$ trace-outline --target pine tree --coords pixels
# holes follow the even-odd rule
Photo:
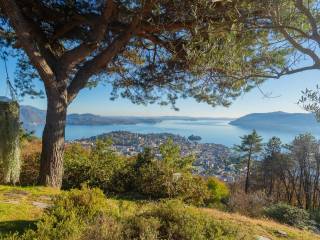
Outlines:
[[[248,193],[250,186],[250,180],[251,164],[253,156],[258,153],[262,150],[262,138],[257,133],[255,129],[251,134],[240,137],[242,140],[240,145],[236,145],[236,150],[239,152],[243,153],[245,158],[247,159],[247,164],[246,162],[247,167],[246,172],[245,189],[245,193]]]

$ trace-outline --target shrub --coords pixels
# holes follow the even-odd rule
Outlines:
[[[272,204],[272,199],[270,199],[263,191],[259,191],[252,193],[248,193],[247,195],[244,191],[237,189],[239,190],[235,190],[231,193],[227,203],[227,206],[230,211],[235,212],[252,217],[259,217],[263,216],[265,208]]]
[[[170,169],[167,165],[162,162],[157,160],[153,160],[152,162],[142,165],[138,170],[136,174],[135,183],[135,187],[137,192],[146,197],[155,199],[162,198],[174,197],[176,195],[175,186],[175,182],[173,169]]]
[[[283,203],[279,203],[274,205],[273,205],[268,208],[265,209],[265,215],[269,217],[282,223],[283,223],[297,227],[305,227],[309,225],[310,221],[310,216],[308,212],[306,210],[302,209]]]
[[[207,184],[209,191],[209,204],[218,204],[225,200],[229,197],[230,192],[228,187],[225,183],[214,177],[209,177],[207,180]]]
[[[203,206],[206,202],[208,198],[208,190],[206,182],[202,178],[191,175],[190,170],[190,157],[180,157],[179,148],[170,142],[163,145],[161,149],[164,158],[160,160],[156,159],[154,155],[150,149],[146,149],[134,159],[129,159],[117,154],[112,148],[111,143],[108,139],[107,141],[97,141],[95,147],[91,150],[86,149],[78,144],[73,144],[67,147],[65,154],[65,168],[63,180],[63,189],[80,188],[81,184],[85,183],[92,187],[98,187],[109,193],[114,193],[120,195],[150,199],[173,198],[179,198],[187,203],[199,206]]]
[[[125,158],[116,153],[112,148],[110,140],[98,140],[95,145],[91,150],[86,149],[78,144],[74,144],[70,146],[66,149],[65,158],[63,184],[63,189],[79,188],[82,183],[86,183],[92,187],[98,187],[102,189],[106,192],[110,192],[114,188],[113,183],[114,175],[124,167],[125,163]]]
[[[79,144],[72,144],[66,147],[64,158],[64,171],[62,187],[63,189],[80,188],[81,184],[85,182],[89,183],[91,178],[89,174],[90,167],[91,167],[89,159],[90,151],[86,149]]]
[[[132,239],[151,240],[155,240],[159,239],[159,230],[161,226],[161,223],[159,219],[155,217],[149,216],[139,215],[141,216],[135,216],[128,220],[126,224],[125,229],[124,235],[126,236],[125,239]]]
[[[41,141],[38,139],[34,138],[30,138],[22,140],[21,157],[22,163],[20,177],[20,184],[23,185],[28,185],[28,186],[37,184],[37,182],[39,174],[40,165],[41,147]]]
[[[116,221],[117,211],[116,206],[110,204],[106,199],[102,191],[98,189],[89,189],[85,187],[81,190],[73,190],[60,194],[54,201],[54,205],[45,214],[42,219],[37,225],[37,230],[30,230],[24,235],[24,239],[55,239],[59,240],[76,239],[115,239],[109,234],[120,234],[121,224]]]
[[[154,160],[142,165],[137,171],[135,179],[135,188],[138,193],[143,196],[147,198],[155,199],[168,198],[178,198],[182,200],[186,203],[191,204],[198,206],[203,206],[207,200],[209,196],[208,187],[207,189],[206,181],[201,178],[202,177],[194,176],[187,172],[175,172],[178,170],[171,167],[163,161],[159,160]]]
[[[320,226],[320,209],[316,209],[310,212],[310,217],[315,224],[316,225]]]
[[[80,190],[73,190],[63,193],[54,200],[54,205],[44,215],[42,219],[38,222],[36,230],[29,230],[19,239],[30,240],[36,239],[47,240],[73,240],[77,239],[86,240],[128,240],[132,239],[149,240],[165,239],[172,240],[187,240],[195,239],[199,240],[212,239],[236,239],[236,232],[231,230],[223,224],[215,222],[211,216],[195,208],[188,206],[177,200],[165,201],[158,203],[151,203],[143,206],[135,203],[130,203],[131,208],[119,201],[115,201],[106,199],[102,191],[98,189],[90,189],[85,187]]]
[[[180,239],[187,240],[195,239],[199,240],[212,239],[236,239],[230,231],[219,225],[208,215],[199,211],[199,210],[193,208],[185,205],[181,201],[175,200],[163,202],[159,204],[151,210],[140,215],[139,218],[148,219],[152,219],[153,225],[154,226],[153,231],[155,235],[160,236],[155,239],[171,239],[176,240]],[[127,239],[140,239],[136,235]],[[229,238],[224,238],[222,237],[228,235]]]
[[[176,194],[176,198],[178,198],[184,202],[184,203],[191,204],[197,206],[206,206],[210,197],[209,190],[206,182],[203,178],[199,176],[195,176],[189,173],[183,173],[177,183]]]

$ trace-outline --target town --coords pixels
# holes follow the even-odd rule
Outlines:
[[[112,132],[103,134],[93,137],[72,141],[79,143],[84,146],[89,147],[93,146],[95,141],[98,139],[111,139],[114,147],[116,151],[126,156],[134,156],[143,151],[147,147],[153,149],[155,152],[156,157],[161,157],[158,151],[161,144],[165,143],[168,139],[172,139],[174,143],[179,145],[181,149],[181,154],[185,156],[187,155],[194,154],[196,158],[194,165],[196,174],[203,176],[214,176],[226,182],[233,182],[239,173],[234,162],[229,160],[234,158],[232,152],[229,148],[221,144],[207,143],[200,143],[196,141],[191,141],[182,136],[168,133],[151,133],[147,134],[135,133],[124,131],[114,131]]]

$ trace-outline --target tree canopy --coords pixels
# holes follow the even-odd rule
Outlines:
[[[157,103],[164,105],[170,104],[174,109],[177,99],[190,97],[213,106],[220,105],[227,106],[239,95],[262,83],[266,78],[278,78],[282,75],[319,67],[319,60],[315,51],[319,38],[317,26],[318,20],[318,1],[288,0],[283,1],[275,0],[264,1],[260,0],[183,0],[22,0],[0,0],[0,42],[1,50],[4,55],[12,55],[18,59],[15,83],[21,94],[41,95],[41,91],[35,87],[34,79],[40,79],[43,83],[48,102],[46,123],[43,134],[40,182],[45,185],[60,186],[62,177],[64,140],[67,108],[82,89],[104,83],[112,86],[111,100],[121,97],[130,99],[134,103],[140,104]],[[302,56],[309,56],[314,64],[310,67],[298,67]]]
[[[100,82],[108,82],[113,88],[111,98],[124,97],[135,103],[147,103],[174,104],[179,97],[193,97],[199,101],[206,102],[214,106],[218,104],[228,105],[230,100],[262,81],[257,76],[268,75],[273,68],[280,68],[283,64],[283,50],[268,48],[268,29],[248,28],[249,21],[257,17],[259,5],[250,1],[162,1],[68,1],[56,0],[48,1],[27,1],[2,1],[0,6],[2,19],[1,35],[11,47],[25,50],[19,56],[16,84],[23,94],[36,94],[32,80],[36,78],[42,78],[46,88],[67,88],[68,103],[72,101],[81,89],[88,86],[94,87]]]

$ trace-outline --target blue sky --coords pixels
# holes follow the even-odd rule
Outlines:
[[[110,89],[104,86],[99,86],[92,90],[86,89],[82,91],[74,102],[69,106],[69,113],[92,113],[102,115],[121,115],[152,116],[173,115],[203,117],[238,117],[249,113],[258,112],[270,112],[274,111],[297,112],[305,112],[296,103],[301,95],[301,91],[307,88],[314,88],[319,83],[320,77],[319,71],[309,71],[283,77],[277,80],[271,79],[261,85],[261,90],[267,94],[271,94],[272,98],[265,98],[258,89],[254,89],[235,100],[229,108],[221,107],[212,107],[203,103],[198,103],[192,99],[183,100],[179,100],[177,105],[180,111],[174,111],[168,106],[149,105],[147,106],[135,105],[125,99],[118,99],[115,101],[110,101],[109,98]],[[31,105],[42,109],[46,108],[46,99],[35,99],[25,98],[21,103]],[[4,65],[1,61],[0,66],[1,77],[0,75],[0,96],[8,94],[6,89],[5,82]],[[15,62],[9,59],[8,66],[11,80],[15,69]]]

